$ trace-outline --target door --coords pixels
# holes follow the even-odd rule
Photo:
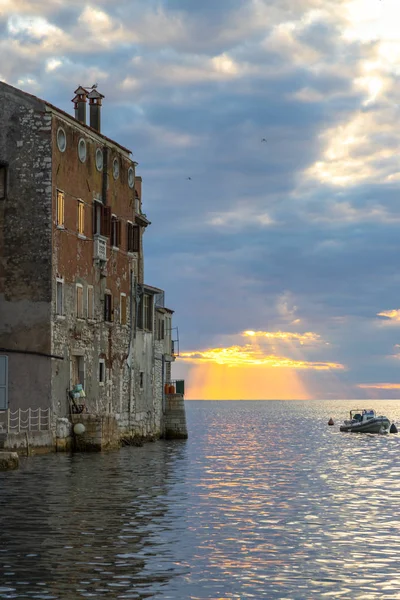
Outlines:
[[[0,358],[0,410],[6,410],[8,407],[8,356],[1,355]]]

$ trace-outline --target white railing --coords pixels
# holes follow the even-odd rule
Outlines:
[[[43,431],[50,430],[51,426],[51,412],[50,408],[45,409],[41,408],[30,408],[26,409],[18,409],[15,411],[11,411],[10,409],[0,412],[0,433],[18,433],[22,431]]]

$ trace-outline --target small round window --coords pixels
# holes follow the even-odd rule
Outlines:
[[[81,162],[85,162],[86,158],[86,143],[84,139],[82,137],[79,141],[78,146],[78,152],[79,158]]]
[[[114,179],[117,179],[119,176],[119,163],[117,159],[114,159],[113,164],[113,175]]]
[[[61,152],[64,152],[66,148],[66,134],[63,128],[59,127],[57,131],[57,143],[58,147]]]
[[[133,167],[129,167],[128,172],[128,184],[130,188],[132,188],[134,187],[135,179],[135,173]]]
[[[96,153],[96,167],[98,171],[102,171],[103,167],[103,153],[101,149],[99,148],[97,148]]]

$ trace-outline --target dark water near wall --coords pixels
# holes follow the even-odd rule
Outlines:
[[[338,427],[350,408],[363,407],[364,402],[187,402],[187,413],[190,437],[188,442],[161,442],[102,455],[52,455],[24,460],[19,471],[0,474],[0,598],[59,599],[239,599],[400,598],[400,435],[341,434]],[[368,405],[400,423],[400,401],[368,401]],[[336,419],[335,428],[326,425],[330,415]]]

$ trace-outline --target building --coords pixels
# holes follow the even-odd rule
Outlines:
[[[136,164],[129,150],[101,133],[102,94],[95,88],[78,87],[74,96],[75,118],[45,101],[0,82],[0,408],[10,421],[18,413],[18,430],[27,412],[31,418],[33,431],[36,419],[41,430],[47,428],[60,448],[68,445],[71,423],[84,422],[88,446],[111,446],[123,439],[160,437],[165,431],[169,400],[183,400],[183,388],[177,398],[171,387],[171,364],[174,360],[171,311],[164,306],[164,292],[157,287],[146,285],[144,279],[143,236],[150,222],[142,210],[142,180],[136,173]],[[175,420],[178,437],[186,435],[184,419]],[[3,423],[3,431],[15,433],[12,425]]]

